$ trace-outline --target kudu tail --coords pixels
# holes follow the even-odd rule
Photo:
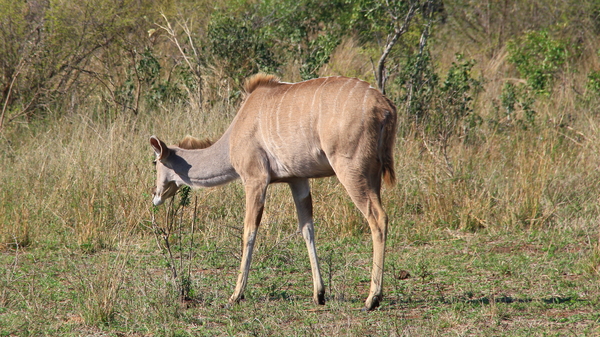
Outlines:
[[[397,114],[395,105],[390,101],[388,99],[389,110],[386,108],[382,126],[382,133],[380,136],[379,154],[382,165],[382,174],[385,184],[391,187],[395,185],[396,179],[394,168],[394,156],[393,151],[396,137],[397,119]]]

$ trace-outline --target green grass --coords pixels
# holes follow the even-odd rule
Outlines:
[[[302,238],[289,229],[274,228],[263,230],[245,298],[238,306],[223,308],[233,288],[237,270],[239,243],[234,234],[220,241],[218,246],[198,239],[192,252],[192,299],[184,303],[179,301],[164,259],[151,240],[132,240],[118,249],[89,254],[77,249],[50,250],[43,248],[2,254],[0,261],[7,291],[3,294],[0,315],[0,335],[75,335],[108,333],[114,335],[366,335],[596,335],[600,330],[599,297],[600,291],[596,276],[589,273],[591,251],[587,236],[575,230],[559,233],[553,231],[489,233],[485,231],[477,234],[441,230],[414,241],[410,229],[395,221],[391,229],[387,261],[386,296],[379,310],[368,313],[359,311],[369,289],[370,247],[368,235],[339,239],[318,228],[317,235],[327,289],[327,304],[323,307],[312,305],[310,269]],[[264,239],[274,235],[283,237],[275,244]],[[410,272],[410,278],[399,279],[401,269]]]

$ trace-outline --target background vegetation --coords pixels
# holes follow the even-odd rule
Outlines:
[[[0,0],[0,313],[0,335],[567,335],[598,335],[600,249],[598,239],[600,165],[600,38],[600,1],[344,0],[197,1],[95,0]],[[391,218],[384,303],[377,312],[358,312],[367,293],[371,250],[367,224],[334,178],[312,181],[316,219],[317,243],[325,277],[328,305],[312,306],[310,268],[302,239],[297,235],[291,196],[286,186],[271,186],[245,302],[228,309],[222,307],[233,288],[238,267],[244,192],[240,183],[180,195],[173,204],[154,209],[149,198],[154,176],[148,137],[154,133],[173,144],[187,134],[216,139],[226,129],[240,104],[242,79],[259,71],[273,73],[290,82],[331,75],[357,76],[381,87],[397,104],[401,120],[396,149],[397,186],[383,190],[384,203]]]

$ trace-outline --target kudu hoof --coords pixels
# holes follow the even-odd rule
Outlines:
[[[376,296],[371,298],[370,299],[369,297],[365,303],[365,307],[361,310],[364,311],[371,311],[377,308],[380,304],[380,300],[382,300],[378,297]]]

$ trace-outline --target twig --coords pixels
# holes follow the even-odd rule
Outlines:
[[[331,311],[331,309],[326,309],[315,308],[311,309],[307,309],[304,311],[311,312],[322,312]],[[363,309],[358,309],[361,310]]]
[[[85,74],[87,74],[95,78],[101,85],[107,89],[110,94],[112,101],[116,104],[126,109],[131,109],[135,116],[139,112],[137,107],[133,107],[126,104],[118,101],[115,96],[114,92],[108,84],[101,78],[99,73],[97,72],[85,69],[75,66],[70,65],[70,68],[77,70]],[[114,88],[114,85],[111,80],[111,84]]]
[[[195,227],[197,214],[197,196],[195,196],[194,201],[194,206],[192,223],[191,228],[191,234],[189,250],[189,258],[187,272],[187,278],[190,279],[191,277],[191,270],[192,254],[194,242]]]
[[[198,95],[196,104],[200,110],[202,107],[202,97],[201,93],[202,89],[202,79],[201,72],[194,66],[190,60],[191,58],[185,53],[184,49],[178,39],[177,34],[165,14],[161,12],[161,15],[166,23],[166,25],[155,24],[161,29],[165,31],[168,35],[168,39],[175,44],[190,71],[196,78],[198,85]],[[197,64],[198,62],[199,54],[193,41],[191,31],[187,23],[182,23],[178,20],[178,24],[183,30],[189,43],[189,46],[193,53]],[[185,86],[186,90],[190,91],[189,87]],[[190,97],[194,97],[192,94]]]
[[[8,104],[9,101],[11,96],[13,87],[15,82],[21,71],[21,67],[22,67],[24,63],[24,59],[21,59],[18,66],[16,71],[11,80],[7,94],[6,98],[3,105],[2,110],[0,117],[0,131],[1,133],[4,125],[4,123],[5,115]]]
[[[181,301],[189,300],[190,288],[192,254],[194,246],[194,236],[196,228],[196,219],[198,208],[197,195],[194,200],[193,216],[191,224],[191,235],[188,255],[186,259],[183,239],[184,233],[184,215],[186,206],[189,205],[189,198],[187,202],[180,202],[176,208],[175,198],[173,198],[165,215],[165,223],[163,227],[157,225],[153,213],[152,216],[152,226],[157,242],[158,246],[168,263],[171,272],[172,280]],[[174,255],[170,240],[173,234],[177,235],[174,247],[178,248],[179,253]],[[185,200],[183,196],[181,200]],[[160,243],[162,240],[162,247]]]
[[[186,55],[177,38],[177,36],[169,21],[164,13],[161,13],[161,15],[165,21],[166,23],[166,27],[161,25],[157,24],[156,25],[168,33],[170,37],[169,38],[177,47],[180,53],[186,62],[190,70],[195,74],[196,74],[189,60],[189,57]],[[183,29],[185,30],[187,34],[187,30]],[[191,36],[190,39],[191,41]]]
[[[177,279],[177,269],[175,265],[173,256],[169,241],[169,238],[171,234],[171,229],[169,225],[169,218],[172,218],[172,210],[169,210],[165,216],[165,220],[167,224],[167,229],[161,227],[156,223],[154,214],[152,214],[152,225],[157,242],[158,246],[161,251],[166,257],[170,267],[172,273],[173,279]],[[162,240],[164,247],[159,244]],[[171,201],[171,208],[173,204]]]
[[[445,165],[446,163],[446,173],[450,179],[454,178],[454,170],[447,152],[446,148],[448,147],[447,144],[445,146],[441,146],[442,156],[443,154]],[[423,142],[424,146],[429,154],[436,160],[441,163],[441,161],[439,158],[435,153],[430,147],[427,141],[423,135]]]

